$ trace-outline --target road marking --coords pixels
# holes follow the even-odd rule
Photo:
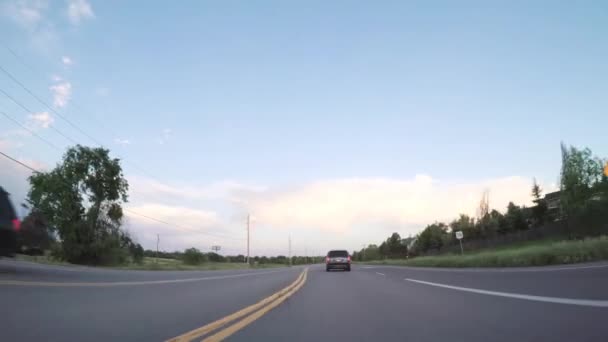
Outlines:
[[[383,276],[385,276],[385,274],[378,272],[374,272],[377,274]]]
[[[255,272],[245,273],[230,275],[179,279],[160,280],[148,281],[136,281],[114,282],[45,282],[31,281],[9,280],[0,280],[0,286],[4,285],[23,286],[55,287],[101,287],[124,286],[146,285],[165,284],[181,283],[202,281],[209,280],[215,280],[236,278],[261,275],[285,271],[283,270],[273,270],[275,271]]]
[[[366,269],[379,268],[389,268],[410,270],[419,271],[448,272],[502,272],[506,273],[513,272],[541,272],[564,271],[572,271],[584,269],[608,268],[608,264],[603,264],[599,265],[575,266],[564,266],[560,267],[552,266],[542,266],[520,267],[490,268],[467,268],[427,267],[406,266],[384,265],[361,267]]]
[[[306,268],[298,277],[295,281],[285,288],[273,294],[254,304],[240,310],[232,314],[201,327],[166,341],[169,342],[182,342],[189,341],[206,334],[253,312],[255,312],[241,321],[220,331],[214,335],[205,339],[205,341],[220,341],[254,321],[265,313],[279,304],[294,293],[303,285],[306,280],[308,268]],[[243,322],[249,322],[244,325]],[[256,318],[251,319],[252,316]]]
[[[293,288],[287,293],[263,308],[246,317],[240,321],[224,329],[213,335],[202,340],[201,342],[217,342],[221,341],[255,321],[264,315],[268,312],[276,307],[296,292],[303,286],[306,281],[307,277],[307,268],[303,273],[304,275],[302,280]]]
[[[438,287],[461,291],[487,295],[527,300],[534,301],[573,305],[597,307],[608,307],[608,300],[599,300],[577,299],[553,297],[540,296],[503,292],[493,291],[471,288],[455,286],[418,280],[414,279],[406,278],[403,280]]]

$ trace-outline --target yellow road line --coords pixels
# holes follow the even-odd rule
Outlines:
[[[244,308],[232,314],[217,320],[202,327],[193,330],[166,341],[169,342],[181,342],[190,341],[196,338],[219,328],[231,322],[249,314],[261,308],[270,303],[274,303],[274,302],[291,294],[293,289],[302,285],[306,277],[307,269],[305,269],[298,277],[295,281],[285,288],[273,294],[254,304]]]
[[[274,301],[268,305],[250,315],[246,317],[240,321],[222,330],[217,333],[202,340],[202,342],[217,342],[221,341],[250,324],[264,315],[271,310],[279,305],[288,298],[296,292],[303,286],[306,281],[307,277],[307,269],[303,272],[304,276],[301,282],[299,283],[287,293],[283,296]]]
[[[0,280],[0,285],[27,286],[58,287],[100,287],[123,286],[145,285],[164,284],[183,283],[210,280],[228,279],[275,273],[285,271],[283,270],[273,270],[275,271],[253,272],[229,275],[202,277],[196,278],[174,279],[164,280],[142,281],[109,282],[47,282],[31,281],[9,280]]]

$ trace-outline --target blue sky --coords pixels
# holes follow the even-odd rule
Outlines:
[[[559,173],[559,142],[589,147],[599,156],[608,156],[606,139],[608,92],[608,6],[601,2],[580,2],[575,6],[550,2],[384,2],[320,1],[306,2],[186,1],[169,5],[161,2],[77,1],[2,1],[0,65],[94,138],[128,161],[124,166],[132,186],[130,207],[205,231],[242,238],[245,213],[256,215],[256,252],[284,253],[288,233],[292,235],[297,252],[339,244],[350,249],[382,240],[393,231],[411,235],[436,219],[448,219],[463,211],[472,214],[484,188],[491,190],[491,202],[501,210],[509,199],[528,204],[531,179],[536,176],[548,190],[554,187]],[[40,116],[32,117],[1,95],[0,109],[36,129],[39,134],[63,148],[70,143],[48,128],[48,123],[83,144],[95,145],[26,93],[1,73],[0,86]],[[0,116],[0,147],[18,157],[48,168],[60,159],[60,154],[29,135],[13,132],[19,128]],[[132,218],[128,227],[149,248],[158,231],[166,236],[166,249],[211,244],[210,239]],[[212,241],[237,251],[243,249],[240,241]],[[10,190],[15,172],[1,181]],[[24,192],[22,186],[12,185],[14,197]]]

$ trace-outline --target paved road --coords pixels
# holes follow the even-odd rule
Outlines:
[[[406,268],[383,266],[353,266],[353,272],[327,272],[319,265],[310,267],[304,285],[277,307],[229,337],[228,341],[362,341],[366,340],[391,341],[604,341],[608,340],[608,263],[528,269],[455,270]],[[105,341],[109,340],[134,341],[162,341],[199,327],[259,301],[294,282],[303,268],[264,270],[193,272],[139,272],[39,266],[25,263],[14,264],[10,271],[3,261],[0,265],[0,284],[3,279],[21,279],[29,281],[76,283],[118,282],[122,285],[97,287],[75,286],[36,287],[19,285],[0,285],[2,338],[8,340],[31,341]]]

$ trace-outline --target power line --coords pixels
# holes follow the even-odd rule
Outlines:
[[[87,133],[53,108],[53,107],[49,105],[18,80],[10,73],[0,65],[0,70],[4,73],[13,81],[45,107],[46,107],[60,118],[82,134],[90,139],[98,145],[102,146],[104,145]]]
[[[30,114],[35,114],[35,112],[31,110],[24,105],[13,97],[4,91],[4,90],[0,89],[0,92],[3,94],[13,102]],[[69,137],[62,132],[53,125],[49,123],[49,127],[66,139],[73,143],[74,144],[78,145],[78,142],[77,142],[73,139]]]
[[[12,157],[0,151],[0,154],[6,158],[28,169],[36,173],[40,173],[41,172]]]
[[[0,111],[0,115],[1,114],[28,132],[56,150],[61,151],[61,149],[32,130],[23,124],[22,124],[17,120],[10,116],[6,113],[2,111]]]
[[[90,135],[52,107],[38,96],[9,72],[0,65],[0,70],[14,82],[17,84],[31,96],[75,129],[101,147],[103,147],[102,143]],[[121,157],[124,162],[143,174],[155,180],[163,185],[168,186],[157,178],[135,163],[125,158]],[[0,91],[20,107],[31,114],[35,114],[34,112],[1,89]],[[21,57],[14,52],[14,51],[4,44],[2,44],[11,54],[32,71],[35,69],[26,64]],[[50,123],[49,127],[74,144],[78,145],[78,142],[66,135]],[[29,131],[48,144],[53,146],[55,145],[44,139],[38,135],[28,130]],[[20,124],[11,118],[9,118],[23,128],[26,128]],[[105,126],[102,124],[107,130],[112,131]],[[116,136],[115,132],[110,132]],[[55,146],[54,148],[60,150]],[[95,120],[95,121],[99,122],[99,120]]]
[[[0,70],[36,100],[55,114],[60,118],[82,134],[101,147],[105,145],[86,132],[43,100],[33,92],[8,71],[1,66],[0,65]],[[149,173],[143,168],[131,161],[124,158],[120,158],[132,167],[148,177],[152,178],[162,184],[163,182]],[[28,109],[5,92],[0,89],[2,93],[25,110],[33,114],[35,113]],[[79,144],[78,143],[61,132],[54,127],[51,127],[58,133],[75,144]],[[5,46],[15,57],[19,56],[6,46]],[[119,136],[102,124],[101,125],[112,132],[114,136]],[[98,119],[94,121],[101,123]]]
[[[175,227],[186,229],[193,233],[199,233],[207,235],[213,237],[232,240],[243,240],[243,238],[237,238],[221,235],[210,233],[197,231],[193,231],[191,227],[184,226],[170,223],[166,221],[162,220],[143,214],[137,212],[130,209],[123,209],[123,210],[132,214],[163,224]]]
[[[215,234],[199,231],[192,231],[197,229],[181,225],[174,224],[143,214],[137,212],[127,208],[124,208],[123,210],[132,214],[163,224],[170,226],[175,227],[186,229],[193,233],[197,233],[217,238],[235,240],[244,240],[241,238],[237,238],[231,237]],[[35,173],[42,173],[42,172],[28,165],[5,153],[0,150],[0,155],[26,168]]]

